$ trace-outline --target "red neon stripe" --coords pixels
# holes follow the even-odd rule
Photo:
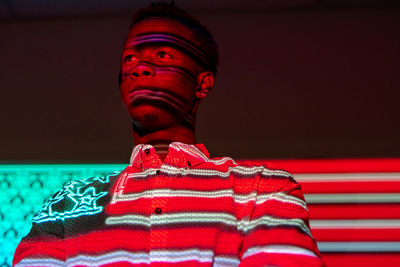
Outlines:
[[[300,182],[302,188],[303,194],[312,193],[396,193],[400,192],[400,181],[354,181],[344,182],[338,181],[340,182]]]
[[[398,229],[337,229],[311,229],[312,234],[317,241],[400,241],[400,225]]]
[[[250,160],[258,165],[266,165],[275,168],[284,169],[292,173],[337,173],[360,172],[400,172],[400,158],[375,159],[313,159],[285,160]],[[243,162],[243,160],[237,162]]]
[[[49,257],[60,260],[61,261],[65,260],[65,256],[64,247],[62,243],[53,239],[50,239],[46,241],[42,241],[41,238],[35,238],[35,239],[24,242],[19,245],[17,251],[19,252],[15,254],[13,261],[13,265],[25,258],[28,258],[33,255],[40,256],[44,258]]]
[[[310,219],[400,219],[400,203],[398,204],[348,204],[350,205],[342,204],[332,204],[324,205],[326,204],[315,205],[309,204],[308,206],[310,213]]]
[[[130,229],[126,230],[119,229],[117,230],[105,230],[91,233],[71,238],[65,239],[63,243],[58,242],[68,249],[68,254],[70,257],[78,255],[80,253],[105,253],[116,250],[139,251],[145,251],[150,249],[151,237],[144,231]],[[221,240],[225,241],[226,245],[218,247],[218,251],[222,253],[226,253],[230,254],[234,252],[240,244],[241,240],[240,236],[235,232],[224,232],[212,227],[184,227],[176,229],[154,229],[151,234],[153,237],[168,237],[168,241],[164,241],[158,240],[156,247],[158,249],[169,249],[173,248],[188,249],[195,247],[202,247],[206,249],[215,248],[215,239],[221,235]],[[178,238],[192,235],[197,232],[202,232],[202,238],[193,239],[189,238]],[[52,242],[46,246],[52,246],[56,243]]]
[[[387,267],[396,267],[400,266],[400,255],[394,253],[392,254],[388,253],[366,254],[359,253],[355,254],[340,253],[336,254],[322,254],[322,257],[327,267],[352,267],[356,266],[371,267],[378,267],[382,266]]]

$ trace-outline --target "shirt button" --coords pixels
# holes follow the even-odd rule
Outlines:
[[[187,161],[187,164],[190,168],[191,166],[191,162],[189,161]]]
[[[159,207],[155,209],[155,213],[157,214],[161,214],[162,211],[161,208],[160,209]]]
[[[146,155],[147,153],[147,156],[150,152],[150,150],[149,149],[145,149],[144,151]]]

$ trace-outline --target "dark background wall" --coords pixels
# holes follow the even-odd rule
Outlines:
[[[400,74],[400,7],[393,1],[251,1],[175,1],[197,16],[212,30],[220,48],[221,62],[214,91],[200,106],[197,127],[198,142],[205,143],[213,156],[228,155],[237,158],[306,158],[357,157],[400,157]],[[120,102],[117,82],[121,49],[127,32],[132,12],[150,1],[4,1],[0,2],[0,93],[0,162],[127,162],[133,145],[129,118]]]

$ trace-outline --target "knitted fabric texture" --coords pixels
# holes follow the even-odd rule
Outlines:
[[[308,221],[308,210],[300,187],[288,172],[255,165],[250,162],[239,165],[230,157],[212,158],[202,144],[191,145],[175,142],[170,144],[168,155],[162,163],[153,146],[146,144],[135,145],[132,153],[130,165],[122,172],[70,182],[45,202],[42,209],[34,216],[32,230],[20,243],[14,255],[14,266],[218,266],[323,266],[317,246],[310,232]]]

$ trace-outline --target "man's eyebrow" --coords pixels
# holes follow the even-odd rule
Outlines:
[[[152,43],[146,43],[136,44],[133,42],[129,43],[124,47],[124,50],[134,50],[139,51],[147,47],[162,48],[166,48],[175,50],[179,50],[181,51],[180,47],[178,47],[172,43],[164,43],[166,42],[159,43],[156,42]]]

